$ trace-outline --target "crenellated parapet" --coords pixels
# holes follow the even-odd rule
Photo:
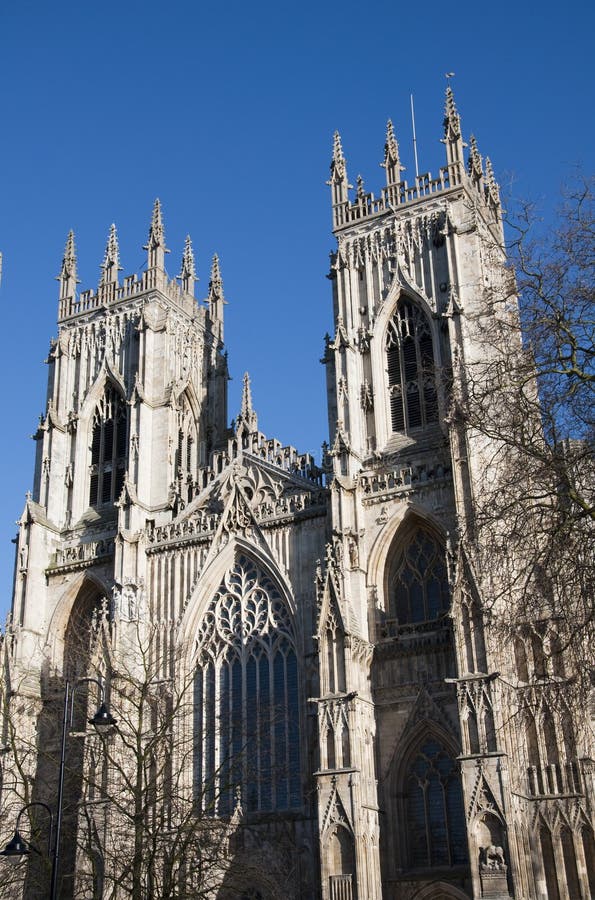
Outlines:
[[[160,202],[156,199],[152,215],[147,243],[143,247],[147,252],[147,262],[144,271],[125,276],[121,283],[119,274],[122,270],[116,226],[111,224],[103,259],[100,267],[101,273],[98,287],[78,292],[77,262],[74,233],[69,231],[58,281],[60,285],[59,294],[58,321],[60,325],[72,322],[104,310],[110,310],[156,292],[180,311],[191,317],[199,316],[202,323],[216,333],[217,341],[222,341],[223,291],[218,259],[215,254],[209,287],[209,295],[202,304],[196,301],[194,291],[197,278],[194,252],[190,235],[186,237],[181,257],[180,274],[175,278],[170,278],[165,268],[165,254],[170,252],[166,246],[162,213]]]
[[[491,164],[486,158],[486,174],[484,178],[476,141],[472,137],[466,172],[464,150],[467,146],[463,141],[459,114],[456,107],[452,90],[450,85],[447,89],[444,119],[444,136],[442,140],[446,149],[446,165],[440,168],[437,175],[433,176],[431,172],[417,173],[412,182],[400,178],[404,168],[401,164],[399,149],[392,122],[388,121],[384,160],[380,165],[386,170],[386,186],[381,189],[379,195],[364,190],[362,178],[358,176],[357,190],[354,198],[350,199],[345,159],[339,134],[335,133],[330,184],[332,192],[333,228],[336,233],[362,222],[418,204],[436,195],[441,195],[463,188],[473,192],[475,198],[480,204],[489,220],[499,222],[501,217],[499,194]]]

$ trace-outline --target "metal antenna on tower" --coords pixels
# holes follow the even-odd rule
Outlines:
[[[410,93],[411,114],[412,122],[413,144],[416,178],[419,177],[419,172],[417,150],[416,134],[415,123],[414,102],[412,93]]]

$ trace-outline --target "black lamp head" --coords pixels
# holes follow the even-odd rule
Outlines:
[[[26,841],[23,839],[18,830],[16,830],[13,836],[2,851],[0,851],[0,855],[7,857],[12,864],[18,864],[24,856],[30,855],[30,848]]]
[[[103,701],[93,717],[88,720],[91,725],[101,734],[104,734],[110,731],[116,724],[117,720],[114,719]]]

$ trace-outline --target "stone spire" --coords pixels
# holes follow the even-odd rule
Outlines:
[[[483,178],[483,171],[482,158],[478,150],[476,139],[473,134],[470,139],[470,148],[468,160],[468,173],[473,183],[479,187]]]
[[[333,154],[330,168],[331,176],[327,184],[331,185],[334,224],[338,225],[342,224],[345,218],[345,209],[348,202],[348,191],[350,186],[347,178],[346,161],[343,153],[341,140],[339,132],[335,130],[333,144]]]
[[[246,371],[243,378],[243,385],[241,407],[240,413],[237,419],[236,426],[236,431],[239,431],[242,426],[250,433],[256,432],[258,429],[257,415],[252,406],[251,384],[249,375]]]
[[[456,108],[453,91],[449,83],[446,89],[445,113],[443,122],[444,128],[444,135],[443,142],[446,147],[447,163],[450,185],[453,186],[461,182],[463,171],[463,144],[460,122],[460,117]]]
[[[485,182],[486,198],[491,201],[496,206],[500,206],[500,198],[499,187],[495,178],[491,161],[489,157],[486,157],[486,165]]]
[[[156,198],[153,209],[147,244],[142,248],[148,251],[147,265],[148,269],[155,269],[164,270],[164,254],[170,251],[165,247],[165,239],[160,200]]]
[[[73,298],[75,296],[76,286],[79,283],[77,277],[77,265],[75,243],[73,230],[69,230],[60,272],[56,279],[60,282],[59,299],[62,300],[69,297]]]
[[[118,285],[118,272],[122,270],[119,261],[119,247],[116,226],[112,223],[110,228],[103,261],[101,265],[101,271],[100,286],[105,286],[111,284]]]
[[[194,283],[198,280],[196,274],[194,253],[190,236],[187,234],[182,256],[181,267],[178,277],[182,284],[182,289],[194,297]]]
[[[398,143],[395,136],[392,122],[389,118],[387,125],[384,160],[380,165],[386,170],[386,183],[389,195],[389,202],[394,202],[392,195],[396,192],[389,190],[395,187],[401,180],[400,173],[405,169],[400,163]]]
[[[220,271],[219,260],[217,253],[215,253],[212,262],[207,301],[210,309],[210,316],[213,323],[218,325],[219,333],[219,339],[223,342],[223,308],[225,303],[223,289],[223,284]]]

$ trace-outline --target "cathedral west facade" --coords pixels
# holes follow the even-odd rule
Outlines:
[[[240,412],[228,426],[223,280],[215,257],[207,299],[197,303],[192,243],[186,242],[178,281],[169,281],[164,268],[165,236],[159,201],[153,209],[144,274],[120,279],[117,235],[111,227],[98,290],[78,293],[74,237],[69,235],[59,278],[58,338],[51,344],[47,409],[38,431],[34,489],[20,521],[12,615],[5,640],[4,765],[5,838],[23,804],[55,801],[61,691],[66,680],[92,695],[89,679],[101,679],[119,725],[107,744],[77,729],[69,741],[59,897],[216,897],[396,900],[459,898],[578,900],[595,896],[592,746],[580,724],[556,714],[529,729],[510,713],[517,695],[546,682],[529,645],[523,663],[493,637],[485,607],[490,579],[476,569],[468,545],[486,450],[451,414],[452,397],[481,349],[478,325],[503,277],[502,222],[498,190],[489,161],[484,166],[473,139],[466,162],[458,113],[449,87],[444,122],[445,165],[438,177],[420,176],[412,187],[402,180],[397,141],[389,121],[384,156],[386,183],[376,199],[359,184],[352,198],[340,138],[335,135],[330,181],[336,250],[330,260],[334,327],[324,351],[330,429],[322,463],[260,432],[246,375]],[[43,896],[44,868],[34,860],[20,870],[5,896]],[[163,861],[168,859],[172,877],[164,888]],[[128,868],[120,865],[126,847],[133,846]]]

